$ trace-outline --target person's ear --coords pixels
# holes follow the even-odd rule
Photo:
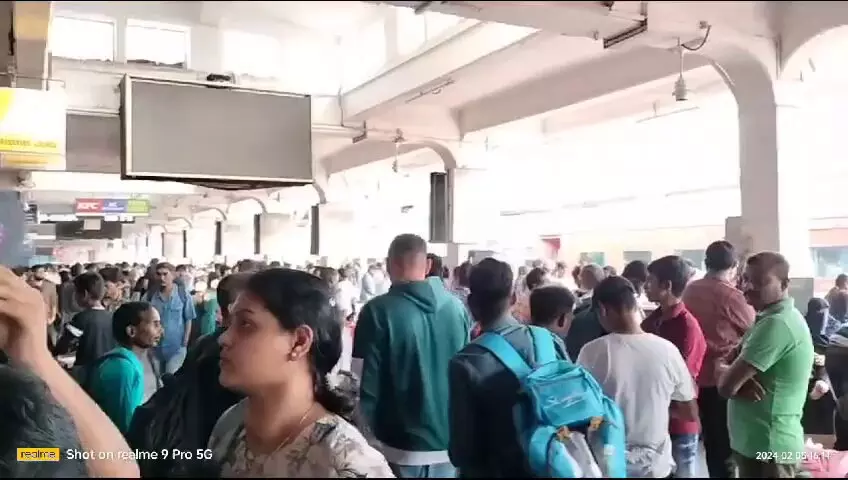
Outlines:
[[[293,337],[292,347],[289,355],[289,359],[294,361],[304,357],[309,353],[314,339],[314,332],[310,327],[302,325],[302,326],[296,328],[293,333]]]

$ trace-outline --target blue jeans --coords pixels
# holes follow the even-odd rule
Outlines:
[[[448,463],[433,464],[429,465],[413,466],[402,465],[390,463],[390,467],[398,478],[456,478],[457,470],[452,464]]]
[[[702,476],[698,470],[700,465],[699,452],[700,447],[698,434],[681,434],[679,435],[671,435],[673,459],[676,465],[674,472],[674,478],[699,478]]]

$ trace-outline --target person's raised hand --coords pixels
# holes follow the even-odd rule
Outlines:
[[[47,324],[44,320],[47,314],[47,308],[40,291],[30,286],[5,266],[0,266],[0,347],[10,358],[23,363],[39,361],[50,357],[50,353],[47,348]]]

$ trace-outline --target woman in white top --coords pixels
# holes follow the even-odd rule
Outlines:
[[[285,269],[271,269],[254,274],[232,308],[232,324],[219,339],[222,348],[220,381],[223,386],[243,392],[247,398],[226,412],[216,424],[209,445],[224,477],[330,478],[349,477],[393,477],[392,472],[382,455],[369,445],[361,433],[344,418],[352,412],[353,400],[337,393],[328,383],[328,374],[338,362],[342,349],[341,326],[331,301],[331,294],[325,282],[309,273]]]

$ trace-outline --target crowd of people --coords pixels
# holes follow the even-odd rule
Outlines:
[[[848,417],[838,405],[848,391],[848,277],[841,276],[827,298],[811,301],[805,319],[788,293],[790,266],[780,253],[762,252],[741,260],[730,243],[718,240],[705,248],[705,273],[678,255],[628,263],[619,274],[611,266],[532,263],[517,269],[493,257],[447,269],[422,238],[404,233],[391,242],[385,264],[351,263],[338,268],[247,261],[201,268],[152,260],[149,265],[43,265],[13,271],[0,267],[0,346],[6,357],[0,375],[6,382],[7,435],[0,442],[0,475],[87,477],[395,477],[418,478],[550,476],[567,465],[582,476],[650,478],[787,478],[804,473],[812,454],[804,432],[812,402],[834,398],[837,450],[848,449]],[[59,462],[16,462],[11,450],[51,446],[62,450]],[[591,438],[596,429],[606,433],[604,449],[574,450],[580,435]],[[578,416],[573,397],[604,407],[596,413]],[[705,449],[708,472],[701,471],[700,448]]]

